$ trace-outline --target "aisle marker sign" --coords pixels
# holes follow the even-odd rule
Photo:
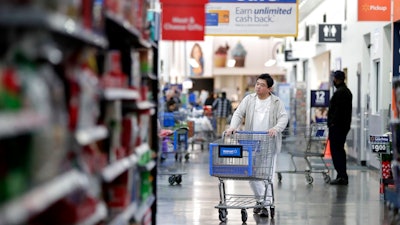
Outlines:
[[[206,19],[205,34],[212,36],[293,36],[297,36],[298,28],[298,5],[296,0],[210,0],[208,4],[206,4]]]
[[[311,90],[311,107],[328,107],[329,105],[329,90]]]
[[[370,135],[370,143],[371,149],[373,153],[383,153],[388,154],[390,153],[389,144],[389,136],[385,135]]]

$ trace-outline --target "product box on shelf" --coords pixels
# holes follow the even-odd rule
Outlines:
[[[52,224],[65,225],[76,224],[94,214],[98,201],[94,197],[89,195],[86,191],[78,190],[66,197],[59,200],[51,206],[45,211],[32,218],[28,224]]]
[[[110,101],[105,103],[104,112],[104,117],[102,123],[104,123],[107,127],[110,133],[110,136],[108,150],[108,158],[109,162],[113,162],[117,160],[119,158],[120,154],[119,154],[122,146],[121,143],[122,121],[121,102],[119,101]]]
[[[121,10],[122,6],[121,5],[121,1],[119,0],[104,0],[104,5],[106,10],[111,12],[116,15],[121,16]]]
[[[144,171],[146,172],[141,172],[141,191],[140,191],[141,196],[141,200],[144,201],[152,194],[153,190],[152,184],[153,178],[150,172],[148,171]]]
[[[152,49],[141,49],[139,50],[140,56],[140,68],[141,76],[144,77],[148,77],[151,72],[152,74],[153,70],[153,53]]]
[[[110,183],[103,183],[103,197],[108,208],[111,216],[112,217],[121,213],[128,207],[131,202],[131,186],[129,185],[131,182],[131,177],[128,170],[119,176],[113,181]]]
[[[147,113],[140,113],[139,116],[139,125],[141,128],[139,133],[140,139],[140,143],[138,144],[147,143],[149,139],[148,139],[150,135],[150,115]]]
[[[133,202],[140,203],[141,197],[140,199],[141,182],[140,171],[136,168],[138,167],[134,167],[132,170],[131,177],[132,177],[131,188],[131,202]]]
[[[122,69],[121,58],[121,54],[120,52],[116,50],[111,50],[113,51],[108,52],[105,60],[105,73],[101,78],[101,83],[103,88],[112,87],[124,88],[128,87],[128,77],[127,75],[123,73]]]
[[[140,53],[136,50],[132,50],[131,53],[132,64],[131,69],[130,86],[136,89],[139,89],[141,85],[141,79],[140,60]]]
[[[132,154],[136,145],[138,141],[139,133],[139,128],[137,119],[136,115],[132,114],[129,114],[123,118],[122,124],[122,128],[121,143],[124,148],[127,149],[127,155]]]
[[[0,204],[18,196],[24,192],[29,188],[30,182],[30,177],[31,173],[30,166],[32,154],[32,150],[33,140],[32,134],[23,134],[8,138],[2,137],[0,140],[0,165],[2,165],[2,171],[0,174]]]

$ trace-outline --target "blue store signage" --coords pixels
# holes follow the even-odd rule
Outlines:
[[[311,90],[311,107],[328,107],[329,105],[329,90]]]

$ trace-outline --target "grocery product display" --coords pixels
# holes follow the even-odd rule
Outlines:
[[[151,26],[147,18],[149,2],[145,0],[103,1],[94,0],[54,1],[32,0],[28,1],[0,1],[0,8],[0,108],[0,225],[23,224],[69,224],[155,224],[156,194],[155,188],[156,176],[155,154],[158,145],[156,121],[157,109],[153,92],[157,93],[157,82],[154,78],[157,44],[150,37]]]

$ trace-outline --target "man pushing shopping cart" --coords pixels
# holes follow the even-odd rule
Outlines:
[[[272,181],[275,168],[276,154],[280,152],[282,140],[282,132],[286,128],[288,121],[288,116],[282,101],[276,96],[272,92],[274,82],[272,78],[269,74],[262,74],[256,79],[255,92],[246,96],[241,102],[233,114],[229,128],[224,132],[228,136],[233,136],[233,143],[241,147],[242,156],[248,154],[249,158],[247,162],[252,168],[252,172],[256,172],[256,177],[252,176],[248,176],[255,200],[253,206],[238,207],[242,209],[242,220],[247,218],[246,208],[254,208],[253,212],[261,216],[268,217],[268,213],[267,206],[270,206],[270,210],[271,218],[273,218],[275,212],[273,202],[273,188]],[[226,152],[235,152],[223,147],[215,147],[210,144],[210,174],[216,176],[221,176],[212,173],[214,151],[218,148],[218,154]],[[217,207],[220,213],[220,221],[226,221],[226,202],[221,201]],[[250,133],[242,134],[237,132],[242,123],[244,119],[244,130]],[[218,158],[223,163],[228,162],[230,157]],[[266,201],[269,190],[271,193],[272,200]],[[257,171],[261,169],[256,167],[260,167],[267,173],[257,173]],[[225,190],[220,188],[220,192],[222,191],[221,197],[224,198]],[[242,142],[245,140],[250,140],[250,142]],[[247,134],[246,138],[241,137]],[[225,185],[220,183],[220,187]],[[270,165],[261,165],[266,163]],[[267,187],[271,187],[270,191]]]

